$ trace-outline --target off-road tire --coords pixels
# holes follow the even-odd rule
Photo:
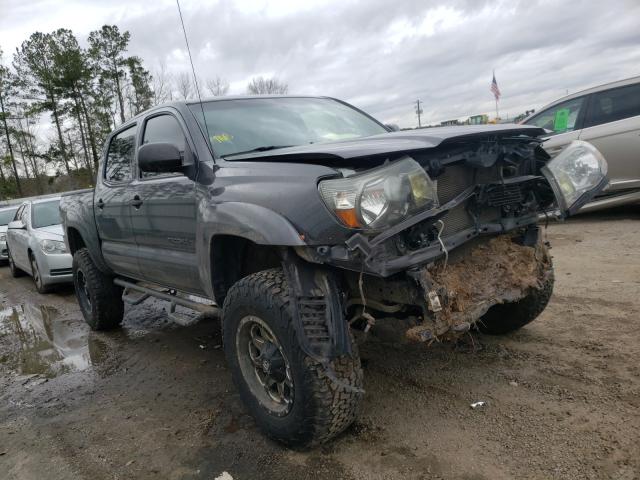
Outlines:
[[[487,312],[476,324],[480,332],[492,335],[503,335],[518,330],[536,319],[545,309],[552,295],[554,284],[554,278],[552,269],[540,289],[532,289],[527,296],[518,301],[496,305],[490,308]]]
[[[10,271],[11,274],[13,278],[17,278],[23,276],[25,273],[20,269],[16,266],[14,261],[10,250],[8,250],[8,260]]]
[[[363,373],[355,344],[352,340],[353,355],[340,357],[330,363],[335,376],[333,381],[328,378],[322,365],[304,353],[299,344],[294,326],[287,282],[282,269],[270,269],[247,276],[232,286],[226,297],[223,308],[223,342],[229,367],[241,397],[259,427],[269,436],[291,447],[309,448],[328,441],[346,429],[356,418],[362,396]],[[242,318],[250,315],[258,317],[269,326],[278,339],[289,362],[294,384],[294,399],[290,410],[285,416],[276,416],[260,403],[245,380],[239,363],[236,342],[236,336]]]
[[[92,330],[98,331],[115,329],[121,325],[124,312],[124,303],[122,299],[123,288],[113,284],[113,277],[105,274],[96,267],[87,249],[83,248],[75,252],[73,256],[73,275],[74,285],[79,304],[85,320]],[[89,304],[85,300],[84,289],[81,284],[83,279],[88,290]]]

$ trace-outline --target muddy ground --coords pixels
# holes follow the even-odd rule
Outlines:
[[[90,333],[82,320],[71,289],[47,295],[37,294],[29,278],[12,279],[6,266],[0,269],[0,479],[66,479],[191,478],[214,479],[226,471],[235,479],[342,479],[605,479],[630,480],[640,478],[640,208],[620,211],[588,215],[548,228],[557,274],[556,292],[548,308],[536,322],[514,334],[500,338],[475,335],[476,352],[469,348],[406,346],[373,338],[363,348],[366,394],[361,417],[352,428],[328,446],[308,453],[287,450],[261,436],[241,405],[224,361],[217,321],[201,319],[181,325],[169,320],[161,302],[128,308],[123,330],[115,333]],[[487,401],[485,408],[469,408],[474,401]]]

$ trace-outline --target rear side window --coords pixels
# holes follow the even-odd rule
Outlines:
[[[107,155],[105,171],[105,179],[110,182],[120,183],[131,180],[132,165],[135,149],[137,127],[133,126],[119,133],[111,140]]]
[[[552,131],[553,135],[572,131],[575,129],[578,118],[583,108],[585,97],[579,97],[559,104],[543,111],[525,123],[526,124],[544,128]]]
[[[162,142],[174,144],[183,153],[186,147],[186,139],[182,129],[176,118],[168,114],[151,117],[146,123],[143,138],[143,144]],[[167,175],[166,173],[146,172],[140,171],[141,178],[155,177],[159,175]]]
[[[640,115],[640,84],[617,88],[593,94],[589,112],[585,121],[585,127],[594,126],[612,122],[635,116]]]

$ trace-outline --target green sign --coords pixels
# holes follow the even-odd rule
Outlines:
[[[554,124],[554,131],[556,132],[563,131],[567,130],[570,113],[570,109],[564,108],[556,111],[555,115]]]

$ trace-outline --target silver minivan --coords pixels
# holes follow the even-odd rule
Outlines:
[[[595,146],[603,155],[608,163],[610,186],[591,203],[580,210],[587,211],[627,204],[640,203],[640,76],[599,86],[570,95],[550,104],[521,123],[543,127],[551,132],[544,144],[544,149],[553,156],[560,152],[572,141],[577,139],[587,141]]]

